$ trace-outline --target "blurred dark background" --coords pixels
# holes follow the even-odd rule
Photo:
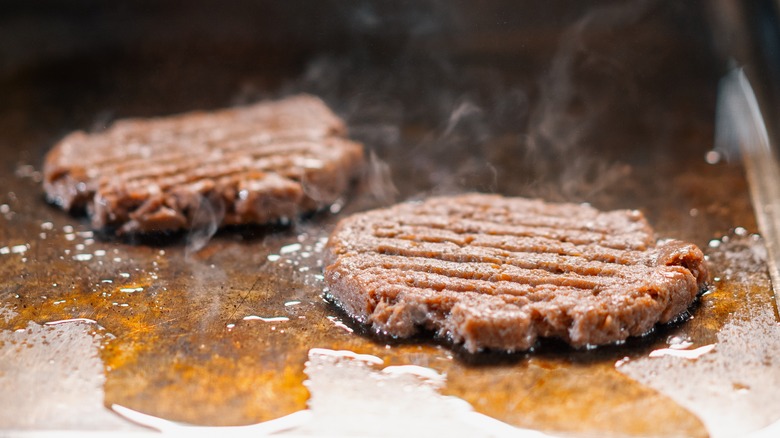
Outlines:
[[[398,1],[242,1],[223,3],[200,1],[34,1],[2,1],[0,16],[0,120],[0,146],[21,148],[21,160],[36,166],[53,142],[73,129],[98,130],[120,117],[151,116],[234,105],[300,92],[319,94],[348,122],[352,135],[366,144],[379,160],[398,163],[390,167],[403,199],[423,193],[474,190],[541,196],[555,199],[592,200],[628,178],[634,165],[668,166],[687,157],[701,157],[710,146],[718,80],[729,68],[712,30],[714,3],[650,1]]]

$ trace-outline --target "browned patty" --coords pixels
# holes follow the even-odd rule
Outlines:
[[[625,210],[602,212],[586,205],[562,204],[493,195],[469,194],[451,197],[441,197],[353,215],[341,221],[330,237],[325,279],[333,300],[351,316],[381,333],[401,338],[412,336],[422,329],[429,330],[473,352],[484,349],[518,351],[530,349],[539,337],[561,338],[576,347],[611,343],[649,332],[657,323],[668,322],[688,309],[709,278],[702,251],[695,245],[674,240],[656,244],[652,229],[639,211]]]
[[[113,229],[118,233],[171,231],[190,228],[199,205],[205,200],[223,212],[222,225],[274,222],[333,203],[344,192],[363,160],[363,146],[345,139],[345,124],[319,99],[311,96],[299,95],[276,101],[210,112],[194,112],[162,118],[119,120],[104,132],[90,134],[79,131],[66,136],[46,155],[44,167],[44,188],[49,200],[67,210],[86,208],[95,228]]]

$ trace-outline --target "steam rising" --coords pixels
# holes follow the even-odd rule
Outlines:
[[[193,255],[205,247],[209,241],[215,234],[224,217],[225,211],[225,207],[222,202],[210,200],[201,196],[199,204],[193,215],[191,228],[188,232],[186,237],[185,256],[187,260],[191,260]]]
[[[484,114],[484,111],[472,102],[465,100],[467,101],[460,102],[453,111],[448,120],[442,136],[445,139],[454,135],[457,127],[470,119],[477,119]],[[476,134],[483,140],[489,135],[483,124],[476,124],[475,127],[477,131],[483,131]]]
[[[436,194],[450,194],[474,191],[541,197],[550,200],[586,201],[613,205],[615,199],[632,199],[639,188],[631,186],[638,163],[647,168],[645,159],[664,160],[663,154],[642,151],[665,143],[690,117],[675,117],[663,94],[681,92],[660,85],[675,81],[678,70],[668,62],[685,51],[666,35],[676,29],[674,9],[659,1],[641,0],[592,8],[557,34],[545,34],[559,41],[531,64],[524,58],[533,50],[514,40],[484,49],[491,57],[472,56],[469,47],[435,39],[464,34],[463,40],[484,36],[469,26],[468,8],[449,10],[443,15],[423,15],[443,19],[444,24],[415,19],[396,29],[402,34],[377,50],[370,38],[383,36],[386,17],[368,5],[355,13],[352,31],[366,34],[366,42],[352,41],[340,50],[322,51],[311,57],[301,73],[270,94],[246,82],[233,102],[247,102],[303,92],[314,94],[326,101],[347,123],[350,137],[366,145],[367,167],[356,190],[340,199],[330,212],[343,214]],[[214,232],[206,225],[187,239],[196,252]],[[308,195],[318,200],[327,198],[303,184]],[[521,39],[533,34],[532,28]]]
[[[391,170],[389,165],[380,159],[375,152],[371,151],[369,155],[364,178],[366,183],[368,194],[376,200],[381,205],[388,205],[394,203],[398,195],[398,191],[392,180]]]
[[[365,144],[377,160],[389,163],[400,199],[423,197],[433,193],[454,193],[468,191],[499,192],[510,195],[540,196],[553,200],[589,200],[623,188],[633,172],[631,162],[643,159],[641,152],[626,153],[637,146],[652,146],[663,140],[674,127],[664,102],[656,98],[651,81],[665,81],[678,72],[665,69],[669,48],[664,46],[668,12],[660,2],[644,0],[592,8],[560,34],[558,46],[541,73],[530,66],[525,70],[512,63],[507,70],[501,62],[518,57],[516,53],[500,53],[488,64],[462,61],[446,51],[431,49],[411,38],[409,44],[391,57],[393,62],[349,56],[325,55],[312,59],[301,78],[288,84],[289,91],[307,91],[322,96],[347,119],[351,135]],[[644,145],[636,145],[637,133],[645,134]],[[655,50],[656,57],[646,56],[649,49]],[[468,16],[453,21],[468,22]],[[372,184],[379,193],[385,188]]]
[[[557,191],[564,199],[592,197],[629,176],[630,167],[618,162],[608,162],[593,154],[583,154],[593,137],[609,137],[609,130],[620,130],[604,121],[611,119],[616,121],[615,106],[626,99],[635,100],[639,91],[626,64],[627,60],[619,58],[621,48],[605,40],[636,24],[645,17],[654,2],[638,1],[593,9],[578,21],[561,36],[559,48],[551,64],[549,74],[543,79],[539,104],[532,113],[525,158],[536,164],[542,178],[555,174],[559,174]]]

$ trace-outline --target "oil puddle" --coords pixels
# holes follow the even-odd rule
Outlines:
[[[281,418],[249,426],[216,428],[194,426],[169,421],[147,415],[116,405],[112,407],[118,414],[141,425],[169,434],[208,435],[220,432],[241,435],[273,434],[299,436],[373,436],[378,437],[415,436],[423,432],[447,436],[492,437],[529,437],[539,438],[550,436],[537,431],[520,429],[475,412],[468,403],[455,397],[443,395],[439,392],[447,377],[432,369],[413,365],[395,366],[384,366],[384,361],[376,356],[356,353],[349,351],[314,348],[309,351],[305,369],[307,379],[304,383],[310,394],[307,410],[297,412]]]

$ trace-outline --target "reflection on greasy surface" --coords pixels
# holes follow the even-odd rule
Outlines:
[[[619,371],[666,394],[699,416],[708,426],[713,436],[740,436],[747,430],[754,430],[777,420],[776,412],[780,412],[780,403],[776,391],[780,382],[780,372],[766,372],[765,368],[773,365],[780,354],[780,328],[770,292],[769,279],[765,271],[766,251],[758,235],[746,236],[744,229],[737,228],[738,233],[710,243],[719,250],[711,252],[710,258],[719,269],[714,273],[716,285],[703,301],[703,315],[714,314],[715,318],[705,316],[701,322],[683,326],[667,339],[670,348],[656,351],[665,353],[662,358],[654,354],[619,364]],[[703,353],[694,361],[679,353],[696,351],[697,347]]]
[[[4,396],[4,409],[0,410],[0,423],[6,429],[35,430],[44,425],[49,429],[72,430],[96,429],[127,430],[135,427],[108,412],[103,406],[105,376],[98,352],[104,334],[91,323],[86,321],[75,321],[67,323],[49,324],[44,326],[31,322],[25,327],[16,331],[4,330],[0,334],[0,375]],[[14,397],[10,404],[8,397]]]
[[[171,422],[114,405],[112,409],[127,419],[160,432],[181,435],[230,433],[251,436],[270,433],[297,436],[369,436],[386,437],[416,435],[422,430],[435,430],[442,435],[478,437],[509,436],[536,438],[548,436],[540,432],[515,428],[485,415],[474,412],[468,404],[454,397],[443,396],[437,392],[447,378],[429,368],[411,365],[381,367],[384,362],[376,356],[344,351],[315,348],[310,350],[304,371],[307,377],[304,384],[310,393],[307,409],[273,420],[253,425],[225,427],[204,427]]]
[[[467,401],[479,412],[512,425],[546,431],[629,436],[735,436],[774,421],[780,409],[765,391],[780,381],[777,324],[761,254],[744,175],[738,163],[709,155],[719,64],[694,27],[678,25],[685,9],[647,8],[629,12],[616,7],[535,32],[551,53],[504,53],[498,44],[488,57],[462,40],[429,40],[413,47],[381,46],[389,52],[375,58],[363,52],[308,53],[300,60],[245,41],[217,54],[203,62],[174,46],[110,52],[93,51],[48,60],[0,78],[0,152],[0,300],[4,370],[10,360],[24,362],[33,373],[39,356],[6,353],[31,340],[13,331],[64,319],[86,318],[101,335],[105,406],[116,404],[166,419],[201,425],[243,425],[274,419],[304,409],[310,394],[304,385],[304,365],[312,347],[376,355],[387,365],[419,365],[447,376],[441,392]],[[429,342],[397,343],[365,336],[322,298],[321,251],[334,222],[344,215],[397,200],[474,190],[590,203],[599,208],[639,208],[660,235],[690,241],[705,249],[718,280],[683,322],[622,344],[593,350],[574,350],[550,341],[525,355],[466,355]],[[72,129],[99,129],[116,117],[157,115],[200,108],[208,109],[299,91],[320,95],[346,119],[353,137],[365,143],[374,157],[361,185],[335,207],[286,227],[225,229],[200,251],[188,251],[188,236],[175,236],[164,241],[110,240],[91,232],[85,219],[69,216],[43,202],[39,171],[44,152]],[[715,345],[694,360],[664,354],[663,349],[690,350]],[[523,34],[482,35],[467,39],[489,45],[493,39],[524,39]],[[574,35],[579,44],[561,44],[556,56],[553,51],[561,34]],[[441,47],[437,57],[420,55],[419,48]],[[40,412],[11,411],[17,417],[44,415]],[[2,406],[18,409],[3,393]],[[37,427],[55,424],[40,416]],[[749,241],[749,251],[732,245]]]

